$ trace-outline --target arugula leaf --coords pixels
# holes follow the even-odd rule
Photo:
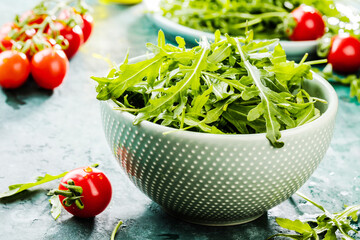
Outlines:
[[[191,113],[195,115],[200,115],[202,114],[202,110],[205,105],[209,99],[210,95],[209,97],[210,94],[213,90],[213,86],[210,86],[207,90],[202,93],[201,95],[194,97],[191,109],[190,108],[189,113]]]
[[[225,101],[221,101],[216,103],[214,106],[216,108],[214,108],[207,112],[204,122],[208,124],[217,121],[223,113],[227,108],[229,104],[230,104],[239,98],[240,98],[241,95],[233,95]]]
[[[321,70],[317,68],[313,68],[312,70],[321,76],[330,81],[335,81],[345,85],[349,85],[350,87],[350,97],[355,97],[358,101],[360,104],[360,76],[359,78],[356,74],[352,74],[345,76],[340,76],[334,73],[333,72],[331,64],[327,64],[323,69],[324,70]]]
[[[300,220],[296,220],[294,221],[287,219],[281,218],[277,218],[276,221],[281,227],[291,230],[293,230],[299,233],[308,235],[312,235],[312,229],[309,224],[301,222]]]
[[[58,175],[54,175],[45,174],[45,176],[41,177],[43,176],[38,177],[36,182],[20,184],[17,184],[11,185],[8,187],[9,191],[5,192],[0,194],[0,199],[3,198],[12,196],[18,193],[28,189],[42,184],[48,182],[61,178],[67,174],[69,172],[65,172]]]
[[[298,233],[302,234],[302,238],[300,239],[312,239],[310,238],[318,239],[318,236],[314,230],[312,229],[308,223],[304,223],[299,220],[294,220],[294,221],[287,219],[281,218],[277,218],[276,221],[281,227],[298,232]]]
[[[56,220],[57,220],[61,213],[62,208],[62,204],[61,203],[58,195],[52,195],[49,200],[49,201],[52,206],[51,210],[51,214],[55,221]]]
[[[184,38],[177,36],[176,37],[176,42],[178,43],[178,47],[182,49],[185,49],[186,43],[184,39]]]
[[[200,85],[199,78],[202,70],[206,68],[206,59],[207,55],[210,50],[210,47],[206,39],[203,41],[204,47],[197,55],[196,53],[195,59],[193,63],[190,67],[181,67],[180,70],[185,72],[184,78],[173,86],[164,91],[164,95],[157,99],[152,99],[149,101],[151,105],[140,110],[134,122],[136,124],[150,116],[155,116],[161,113],[165,109],[172,105],[177,98],[178,98],[179,94],[185,91],[190,87],[196,91]]]
[[[324,240],[337,240],[336,231],[337,229],[334,227],[330,227],[326,233],[324,237]]]
[[[239,52],[244,62],[246,68],[249,74],[252,78],[255,84],[260,92],[260,97],[262,101],[256,109],[261,109],[260,111],[256,111],[252,110],[251,115],[247,117],[249,121],[254,120],[263,115],[266,121],[267,137],[274,146],[279,148],[285,144],[283,142],[277,141],[281,138],[280,127],[281,126],[274,113],[276,112],[276,106],[270,97],[270,94],[268,94],[270,90],[263,85],[261,81],[260,71],[247,60],[245,60],[245,56],[238,40],[236,38],[236,45]],[[254,112],[258,112],[254,119]]]
[[[357,79],[353,79],[350,84],[350,97],[355,97],[359,100],[357,101],[360,102],[360,78],[355,78]]]
[[[101,85],[101,88],[97,89],[99,93],[97,97],[100,100],[107,100],[112,97],[117,98],[121,96],[125,91],[129,87],[133,86],[143,80],[144,77],[147,77],[148,81],[150,81],[157,76],[156,72],[149,71],[151,67],[158,68],[164,60],[164,57],[161,55],[157,55],[157,57],[137,63],[133,64],[123,64],[120,69],[120,74],[109,83],[105,85]],[[100,81],[104,81],[104,78],[99,78],[93,77],[94,80]]]
[[[212,54],[208,56],[208,61],[212,63],[213,64],[217,64],[221,62],[230,56],[231,52],[231,46],[229,43],[228,45],[224,44],[222,45],[214,50],[213,50]]]

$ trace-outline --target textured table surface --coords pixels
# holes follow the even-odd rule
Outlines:
[[[102,76],[108,72],[107,62],[94,57],[94,53],[104,56],[116,62],[121,62],[129,48],[131,57],[146,53],[145,43],[156,41],[157,31],[144,15],[142,4],[128,7],[117,5],[102,5],[93,0],[94,14],[96,23],[94,33],[91,38],[71,61],[68,74],[63,84],[53,92],[39,89],[31,79],[22,88],[12,91],[0,89],[0,192],[6,191],[8,185],[33,181],[35,177],[46,173],[55,174],[81,166],[100,162],[100,167],[108,176],[113,186],[113,198],[109,206],[104,212],[93,219],[76,219],[65,211],[56,222],[50,215],[50,207],[46,191],[57,186],[57,181],[0,201],[0,239],[109,239],[113,228],[121,218],[125,223],[118,233],[117,239],[264,239],[280,230],[275,221],[275,217],[298,218],[305,218],[316,214],[316,209],[295,196],[270,210],[258,220],[240,226],[224,227],[207,227],[195,225],[178,220],[166,214],[163,210],[144,195],[127,179],[114,159],[106,142],[101,123],[98,103],[95,97],[95,84],[89,77],[93,75]],[[300,190],[332,211],[342,210],[344,205],[360,204],[360,104],[354,99],[349,98],[349,88],[339,85],[334,85],[339,97],[339,109],[332,143],[319,167]],[[38,0],[2,0],[0,4],[0,24],[10,21],[15,14],[23,12],[36,4]],[[359,224],[354,226],[359,230]]]

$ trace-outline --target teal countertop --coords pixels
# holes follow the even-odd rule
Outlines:
[[[114,159],[106,142],[100,119],[99,104],[96,99],[95,84],[89,76],[101,76],[107,74],[108,66],[105,61],[93,56],[100,55],[120,63],[129,49],[131,57],[146,53],[145,42],[156,42],[157,30],[144,15],[143,4],[132,6],[104,5],[92,0],[96,25],[92,36],[79,52],[70,62],[70,68],[64,83],[54,91],[40,90],[31,79],[22,88],[12,91],[0,89],[0,192],[6,191],[8,185],[33,181],[35,177],[46,173],[57,174],[77,167],[95,163],[100,163],[100,169],[106,173],[113,185],[113,197],[108,209],[93,219],[77,219],[65,211],[56,222],[51,218],[47,190],[57,186],[57,181],[45,185],[0,201],[0,239],[110,239],[111,231],[121,218],[124,222],[115,239],[194,239],[198,240],[217,239],[264,239],[281,230],[275,221],[275,217],[283,217],[292,219],[314,217],[319,212],[312,206],[295,196],[270,210],[260,218],[248,224],[229,227],[208,227],[195,225],[178,220],[168,215],[155,203],[150,200],[129,181]],[[339,109],[332,143],[319,167],[300,190],[305,194],[334,212],[342,210],[344,205],[360,204],[360,104],[353,98],[349,98],[349,88],[338,84],[333,84],[339,96]],[[2,0],[0,4],[0,24],[11,21],[15,14],[21,13],[35,5],[39,0]],[[354,227],[359,230],[360,225],[355,223]],[[353,237],[360,240],[360,234]]]

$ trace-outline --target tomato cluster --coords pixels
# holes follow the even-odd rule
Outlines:
[[[38,6],[33,9],[15,18],[14,22],[6,23],[0,28],[0,87],[12,89],[17,88],[24,84],[30,74],[38,85],[43,88],[52,90],[61,84],[68,70],[69,60],[76,54],[79,49],[88,39],[91,34],[93,27],[93,19],[86,9],[80,7],[67,5],[65,6],[62,5],[51,8],[42,9]],[[57,14],[49,14],[54,11]]]

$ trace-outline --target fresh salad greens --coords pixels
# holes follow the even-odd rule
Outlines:
[[[317,62],[304,62],[305,58],[298,64],[293,61],[287,61],[285,52],[276,40],[253,41],[253,31],[248,32],[245,38],[236,38],[226,35],[226,39],[221,39],[219,30],[215,34],[215,42],[210,44],[204,37],[197,48],[185,49],[185,41],[177,36],[178,47],[166,44],[164,34],[160,30],[158,38],[158,45],[147,43],[148,49],[153,52],[152,56],[145,60],[130,64],[127,57],[119,67],[113,67],[106,77],[92,77],[97,83],[98,100],[106,100],[111,99],[118,104],[118,110],[131,112],[136,115],[134,125],[146,120],[181,130],[190,130],[209,133],[220,134],[226,133],[235,134],[264,133],[274,147],[282,147],[284,143],[280,141],[282,130],[296,127],[312,121],[320,116],[320,112],[313,104],[318,101],[326,102],[310,95],[302,88],[304,79],[312,79],[311,64]],[[271,46],[275,46],[273,51],[268,50]]]
[[[58,196],[56,195],[52,195],[49,200],[49,202],[51,206],[51,216],[56,220],[58,219],[61,213],[62,207],[61,203]]]
[[[291,239],[304,240],[316,240],[320,239],[329,240],[334,240],[339,239],[337,234],[339,234],[343,240],[355,240],[349,234],[350,231],[357,233],[359,232],[350,225],[351,221],[357,222],[358,218],[357,214],[360,209],[360,205],[350,206],[346,206],[345,210],[338,213],[331,213],[324,208],[324,207],[298,192],[297,193],[298,195],[315,206],[323,212],[323,214],[319,216],[314,220],[303,222],[299,220],[292,220],[281,218],[276,218],[276,222],[282,227],[289,230],[297,232],[297,234],[291,234],[283,233],[275,234],[267,239],[272,239],[278,237],[286,237]]]
[[[9,190],[3,193],[0,193],[0,199],[2,198],[9,197],[28,189],[45,183],[64,177],[67,173],[68,172],[65,172],[58,175],[54,175],[45,174],[44,176],[40,176],[36,178],[36,182],[26,183],[22,184],[18,184],[10,185],[8,188]]]
[[[350,97],[356,97],[359,103],[360,103],[360,78],[356,75],[358,74],[352,74],[345,76],[340,76],[336,74],[333,72],[331,64],[327,64],[324,69],[321,70],[317,68],[312,68],[312,70],[321,76],[330,81],[334,81],[342,84],[350,86]]]
[[[163,16],[168,18],[175,22],[188,27],[208,32],[214,32],[219,29],[223,33],[227,33],[232,36],[242,36],[245,32],[246,27],[251,27],[256,34],[257,39],[279,38],[284,39],[288,39],[289,29],[291,30],[296,24],[296,23],[289,13],[302,4],[311,6],[318,10],[325,18],[326,24],[330,33],[337,34],[340,29],[350,31],[355,35],[356,26],[352,27],[353,22],[348,18],[344,12],[337,9],[337,6],[333,0],[244,0],[242,1],[236,0],[162,0],[160,4]]]

